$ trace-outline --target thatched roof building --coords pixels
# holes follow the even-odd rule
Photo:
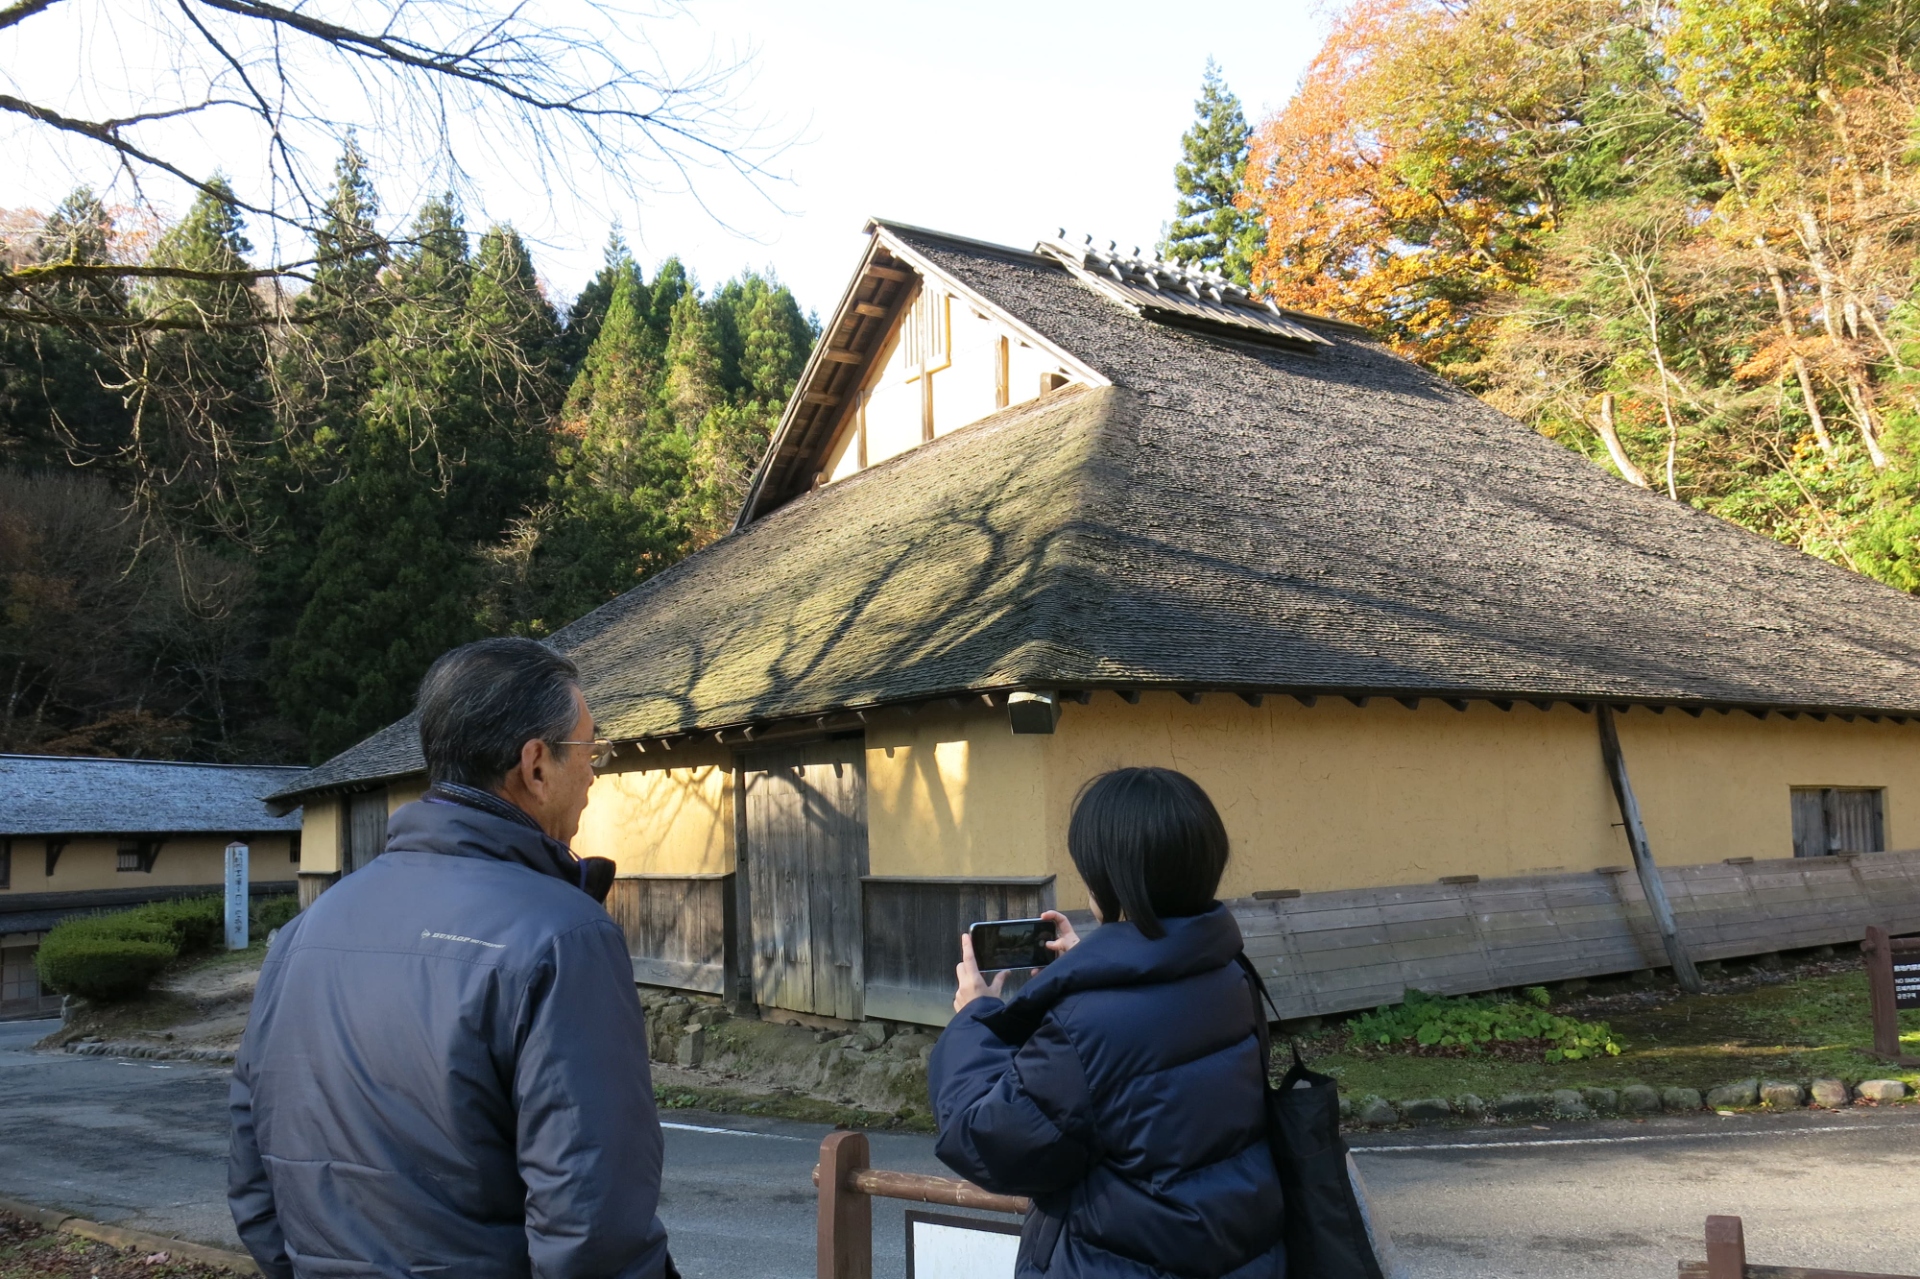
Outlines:
[[[858,871],[882,897],[899,881],[1046,882],[1072,874],[1053,839],[1072,791],[1096,763],[1182,759],[1178,738],[1235,743],[1212,778],[1189,750],[1186,764],[1223,802],[1339,835],[1340,822],[1299,818],[1300,803],[1346,810],[1352,848],[1316,848],[1312,872],[1299,868],[1305,845],[1236,830],[1249,893],[1275,879],[1326,892],[1401,886],[1417,868],[1502,876],[1543,867],[1579,876],[1625,852],[1610,807],[1589,713],[1597,704],[1674,714],[1620,719],[1628,756],[1659,751],[1704,813],[1768,807],[1718,835],[1646,798],[1664,862],[1779,856],[1814,839],[1809,815],[1837,791],[1873,791],[1876,828],[1920,844],[1920,603],[1888,588],[1622,480],[1341,325],[1261,305],[1220,280],[1058,239],[1029,252],[877,221],[869,248],[794,395],[732,534],[560,632],[553,642],[579,662],[601,731],[625,743],[626,781],[609,778],[603,850],[651,876],[728,875],[751,832],[755,752],[780,741],[861,766]],[[280,791],[291,803],[416,776],[421,767],[414,725],[402,720]],[[1561,801],[1501,792],[1515,755],[1559,761]],[[1029,813],[1023,852],[981,858],[1003,818],[954,816],[961,794],[980,808]],[[1397,795],[1371,792],[1387,759],[1419,776],[1454,773],[1444,804],[1420,780]],[[1311,739],[1333,771],[1315,787],[1276,757]],[[969,742],[966,774],[894,760]],[[711,810],[702,853],[686,862],[688,794]],[[862,1001],[844,993],[787,1005],[850,1016]],[[874,954],[835,961],[867,966],[920,962]],[[1046,754],[997,773],[1009,751]],[[1016,793],[1035,767],[1045,794]]]

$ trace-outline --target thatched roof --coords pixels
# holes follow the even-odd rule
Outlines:
[[[1310,354],[1167,325],[1092,290],[1053,258],[881,223],[875,234],[902,261],[1065,352],[1111,385],[1068,389],[962,429],[843,481],[759,507],[739,530],[560,632],[553,642],[577,660],[602,731],[619,739],[658,739],[982,691],[1116,687],[1332,695],[1638,702],[1674,706],[1920,716],[1920,601],[1626,482],[1345,328],[1323,325],[1324,350]],[[286,796],[418,771],[418,740],[404,720],[304,776]],[[810,474],[799,433],[782,428],[763,470]]]
[[[297,782],[304,770],[294,767],[203,764],[109,758],[0,754],[0,837],[41,836],[198,834],[239,835],[299,830],[300,817],[269,814],[263,797]]]

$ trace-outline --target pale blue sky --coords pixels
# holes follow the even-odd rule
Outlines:
[[[510,148],[473,147],[474,221],[509,220],[533,241],[541,272],[564,302],[597,267],[610,225],[617,219],[645,267],[677,251],[709,287],[744,267],[774,268],[809,308],[830,309],[861,248],[861,223],[875,214],[1013,244],[1027,245],[1058,227],[1149,245],[1173,207],[1171,172],[1207,57],[1214,56],[1254,120],[1285,102],[1317,47],[1326,22],[1319,0],[1220,0],[1185,11],[1179,4],[897,0],[889,6],[829,0],[691,0],[676,19],[646,23],[644,34],[670,65],[752,52],[752,75],[739,86],[745,111],[770,121],[768,136],[796,139],[771,165],[791,180],[769,185],[773,205],[718,174],[702,184],[713,214],[682,192],[664,190],[637,206],[592,189],[549,191]],[[136,26],[109,0],[74,0],[67,29],[46,21],[38,38],[0,41],[0,81],[79,106],[177,76],[163,40]],[[0,137],[9,172],[0,177],[0,207],[48,206],[78,180],[108,186],[114,175],[86,150],[44,146],[17,127]],[[362,128],[389,208],[407,207],[434,181],[369,123]],[[196,159],[244,178],[258,144],[206,128],[175,138]],[[545,0],[562,13],[570,0]]]

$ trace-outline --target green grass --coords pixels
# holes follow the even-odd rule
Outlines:
[[[1871,1041],[1865,973],[1825,971],[1734,993],[1672,996],[1651,1007],[1620,1007],[1611,999],[1580,998],[1556,1003],[1555,1012],[1607,1023],[1621,1048],[1620,1055],[1557,1063],[1509,1060],[1487,1055],[1433,1056],[1356,1045],[1344,1024],[1298,1040],[1312,1067],[1338,1077],[1342,1091],[1357,1097],[1375,1093],[1393,1100],[1472,1093],[1488,1101],[1506,1093],[1587,1087],[1620,1087],[1634,1083],[1702,1088],[1753,1077],[1803,1082],[1818,1077],[1840,1078],[1851,1084],[1867,1078],[1896,1078],[1920,1088],[1920,1072],[1883,1062],[1862,1051]],[[1920,1012],[1901,1013],[1903,1050],[1920,1057]]]
[[[934,1132],[931,1115],[921,1107],[908,1106],[892,1113],[841,1104],[791,1092],[753,1093],[704,1086],[660,1085],[655,1087],[655,1101],[666,1118],[672,1110],[695,1109],[711,1112],[750,1115],[864,1129],[891,1129],[920,1132]]]

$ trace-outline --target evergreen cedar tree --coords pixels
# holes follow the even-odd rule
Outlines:
[[[1392,346],[1624,476],[1909,591],[1920,588],[1920,457],[1916,457],[1915,369],[1920,353],[1913,231],[1920,220],[1920,158],[1909,147],[1920,13],[1887,0],[1814,7],[1792,0],[1673,0],[1655,5],[1565,0],[1363,0],[1343,11],[1294,98],[1254,131],[1243,193],[1266,230],[1253,272],[1258,290],[1280,304],[1362,322]]]
[[[1221,273],[1244,287],[1250,283],[1252,265],[1262,249],[1262,227],[1242,194],[1251,134],[1240,100],[1226,86],[1215,61],[1207,59],[1201,93],[1195,104],[1196,121],[1181,139],[1182,159],[1175,165],[1175,184],[1178,195],[1175,217],[1164,231],[1159,251],[1166,258]]]
[[[322,759],[407,710],[420,673],[444,649],[485,633],[544,634],[611,598],[725,530],[818,328],[777,280],[749,272],[704,295],[674,258],[649,283],[618,239],[564,322],[542,293],[525,243],[508,227],[473,233],[450,198],[428,203],[402,234],[386,239],[364,155],[350,140],[339,162],[311,286],[286,303],[297,325],[158,332],[103,351],[51,330],[0,329],[0,678],[16,693],[0,712],[0,749],[222,758]],[[279,303],[244,284],[196,281],[96,286],[95,309],[233,320]],[[81,190],[48,217],[28,252],[37,262],[148,255],[140,233]],[[250,250],[230,202],[205,195],[150,244],[152,260],[218,271],[245,264]]]

